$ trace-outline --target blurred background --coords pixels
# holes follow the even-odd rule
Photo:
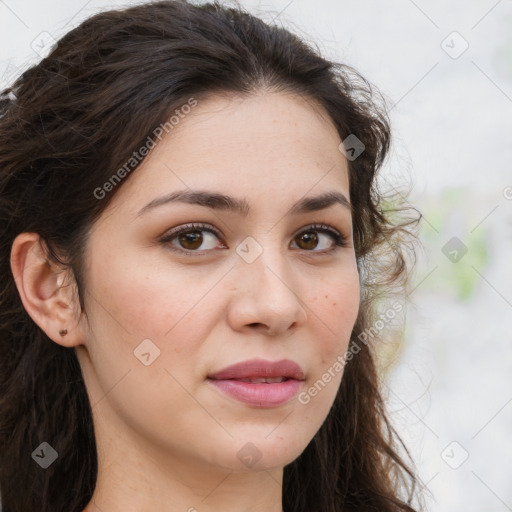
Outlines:
[[[329,58],[352,65],[383,92],[388,102],[394,135],[393,149],[382,173],[382,183],[388,190],[413,187],[408,200],[424,214],[420,226],[421,248],[413,277],[404,335],[383,345],[384,386],[395,427],[409,447],[422,481],[421,490],[430,512],[512,512],[512,162],[512,0],[441,1],[433,0],[346,1],[342,0],[241,0],[241,4],[262,18],[285,26],[313,43]],[[97,11],[136,3],[92,0],[0,0],[0,85],[3,89],[15,76],[47,54],[55,40]]]

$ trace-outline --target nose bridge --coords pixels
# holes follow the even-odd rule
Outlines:
[[[240,315],[235,315],[237,323],[245,325],[251,324],[263,324],[274,333],[286,331],[292,325],[298,325],[304,322],[306,315],[297,290],[297,286],[287,258],[287,252],[276,241],[276,237],[270,236],[261,237],[260,241],[248,236],[236,249],[241,259],[236,263],[235,276],[238,291],[236,300],[238,304],[234,304],[234,311],[238,311]]]
[[[276,250],[271,256],[269,251],[265,251],[256,261],[252,263],[252,269],[248,269],[250,274],[252,274],[254,282],[258,291],[262,296],[267,295],[273,300],[289,300],[293,298],[297,300],[295,292],[293,290],[293,285],[290,268],[286,266],[283,255]]]
[[[257,240],[249,235],[237,248],[237,252],[243,261],[238,263],[242,273],[247,273],[250,281],[254,281],[260,287],[272,289],[273,293],[284,293],[286,295],[293,292],[288,287],[293,286],[289,263],[286,253],[276,240],[277,237],[267,234],[263,237],[259,236]],[[285,290],[281,290],[284,286]]]

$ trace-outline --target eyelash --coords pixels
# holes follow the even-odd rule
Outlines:
[[[194,231],[207,231],[214,234],[217,237],[221,239],[222,237],[221,233],[211,225],[200,223],[189,223],[173,230],[160,239],[160,243],[167,244],[168,249],[186,256],[199,256],[204,255],[204,251],[194,251],[178,248],[171,245],[170,242],[181,234]],[[328,225],[320,223],[308,226],[297,234],[297,236],[307,232],[314,231],[329,234],[334,242],[334,246],[329,249],[321,251],[309,250],[304,250],[305,252],[314,254],[318,256],[322,256],[329,255],[340,248],[347,247],[348,243],[347,237]]]

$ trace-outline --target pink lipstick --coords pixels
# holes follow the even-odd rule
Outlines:
[[[305,374],[298,364],[290,360],[284,360],[273,362],[260,359],[254,359],[235,364],[208,376],[208,381],[223,392],[243,403],[257,407],[276,407],[285,403],[298,393],[303,385]]]

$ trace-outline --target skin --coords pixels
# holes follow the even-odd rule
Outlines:
[[[85,256],[85,313],[79,310],[72,274],[47,261],[36,233],[19,234],[12,249],[12,267],[21,298],[29,314],[54,342],[76,349],[92,406],[99,460],[98,482],[87,512],[250,511],[281,512],[283,467],[298,457],[325,421],[344,373],[339,370],[327,385],[305,405],[296,398],[278,407],[259,408],[242,403],[220,392],[206,380],[207,375],[252,357],[270,360],[293,359],[307,375],[302,390],[310,388],[347,348],[359,306],[359,278],[352,241],[352,220],[350,209],[338,204],[320,211],[293,215],[288,211],[299,199],[335,190],[349,198],[348,162],[338,147],[341,141],[326,113],[318,106],[294,94],[262,92],[244,97],[220,95],[201,100],[126,180],[90,233]],[[219,192],[247,200],[252,212],[247,216],[186,203],[165,204],[137,215],[153,199],[186,188]],[[159,241],[171,229],[190,222],[207,223],[221,231],[221,237],[202,230],[203,244]],[[317,231],[318,245],[300,239],[313,223],[325,223],[347,237],[346,247],[336,247],[330,235]],[[133,353],[145,338],[157,346],[161,354],[146,367]],[[263,251],[251,264],[244,260],[235,249],[250,235]],[[236,454],[250,441],[262,458],[249,468]],[[201,255],[187,256],[171,251],[171,247],[200,251]],[[68,329],[67,336],[59,336],[60,329]]]

